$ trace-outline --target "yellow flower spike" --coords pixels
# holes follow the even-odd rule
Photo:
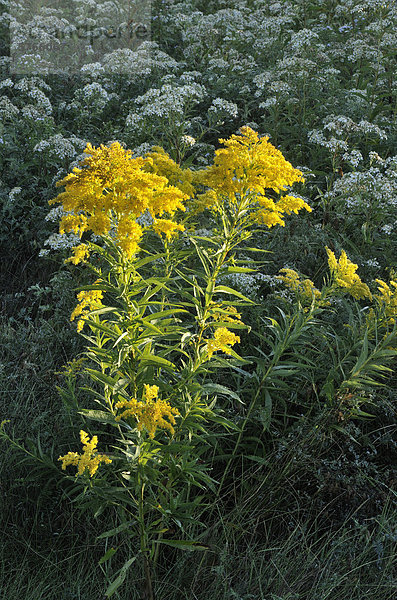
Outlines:
[[[187,201],[188,197],[185,193],[184,195],[177,187],[169,186],[154,193],[149,206],[148,209],[153,218],[157,215],[161,216],[162,214],[167,213],[172,216],[178,209],[183,211],[187,210],[182,202]]]
[[[295,182],[304,181],[302,172],[294,168],[272,144],[268,141],[268,137],[259,138],[259,134],[248,127],[241,127],[239,135],[233,135],[227,140],[223,139],[219,140],[225,147],[215,151],[215,159],[213,165],[204,170],[199,171],[201,182],[221,194],[245,194],[248,190],[266,196],[266,189],[272,189],[276,192],[284,191]]]
[[[249,208],[252,221],[263,224],[270,228],[276,225],[284,226],[283,214],[297,213],[303,208],[310,212],[311,208],[304,200],[287,194],[283,196],[277,201],[268,197],[267,193],[272,190],[278,194],[285,191],[295,183],[304,181],[302,172],[294,168],[268,140],[268,136],[260,138],[258,133],[247,127],[241,127],[239,135],[232,135],[228,140],[220,139],[224,147],[215,151],[215,157],[213,165],[194,173],[194,183],[208,187],[209,191],[198,199],[197,208],[193,204],[193,209],[208,208],[214,211],[219,209],[218,201],[214,200],[214,195],[219,197],[219,201],[224,201],[226,196],[231,206],[237,207],[244,198]]]
[[[150,401],[158,397],[159,387],[155,385],[150,386],[149,384],[144,384],[144,397],[146,401]]]
[[[82,291],[78,293],[77,298],[79,300],[79,304],[75,308],[71,314],[70,321],[72,321],[79,316],[84,317],[89,314],[90,311],[96,310],[104,306],[101,301],[103,297],[103,291],[99,290],[90,290],[88,291]],[[84,321],[80,319],[78,323],[77,331],[81,331],[84,325]]]
[[[173,426],[176,422],[175,417],[180,415],[179,411],[171,406],[167,401],[158,398],[159,386],[144,384],[143,401],[132,398],[129,400],[121,400],[115,406],[116,409],[126,409],[116,417],[115,421],[126,420],[130,418],[136,419],[138,432],[146,429],[151,439],[155,436],[157,429],[167,429],[173,436],[174,432]]]
[[[241,320],[241,315],[234,306],[222,307],[222,305],[214,303],[211,309],[211,316],[214,321],[218,321],[234,323],[245,325]]]
[[[230,354],[231,347],[236,343],[240,343],[240,337],[236,335],[225,327],[217,328],[214,334],[214,338],[207,340],[206,349],[209,358],[211,358],[214,353],[221,350],[227,354]]]
[[[296,214],[304,207],[308,212],[312,212],[312,208],[302,199],[289,195],[285,195],[277,202],[276,207],[277,211],[284,212],[287,214],[291,214],[292,212]]]
[[[59,232],[62,236],[65,232],[68,233],[73,232],[81,237],[84,232],[87,228],[87,218],[83,215],[75,215],[70,214],[63,216],[60,222]]]
[[[109,217],[106,213],[100,212],[91,216],[88,220],[87,224],[87,228],[97,235],[102,235],[106,234],[109,230],[111,226],[111,221]]]
[[[140,225],[133,220],[125,218],[120,220],[117,230],[117,238],[119,245],[125,252],[128,256],[130,258],[139,251],[139,243],[143,235],[143,231]]]
[[[80,263],[80,262],[84,262],[89,256],[89,250],[87,245],[85,244],[81,244],[78,246],[73,248],[73,255],[65,260],[65,264],[66,263],[70,262],[76,265]]]
[[[79,454],[75,452],[69,452],[65,455],[58,458],[59,461],[62,461],[62,470],[65,470],[68,465],[77,466],[77,475],[83,475],[87,469],[91,478],[98,469],[101,463],[109,464],[113,461],[105,455],[96,453],[96,449],[98,442],[97,436],[93,436],[90,441],[88,434],[82,430],[80,432],[80,439],[83,446],[83,453]]]
[[[189,169],[184,169],[172,160],[163,148],[156,146],[145,156],[151,159],[151,163],[147,165],[145,170],[167,178],[170,184],[178,188],[178,189],[189,197],[193,196],[195,192],[195,189],[192,184],[194,173]]]
[[[388,320],[388,324],[392,325],[396,322],[397,316],[397,282],[393,278],[388,284],[382,280],[376,279],[376,283],[378,283],[378,290],[380,293],[379,295],[375,295],[375,299]]]
[[[156,170],[153,158],[132,157],[132,150],[125,150],[117,141],[108,147],[103,145],[97,148],[88,143],[85,152],[87,156],[81,163],[81,168],[76,168],[56,185],[65,185],[65,190],[49,203],[59,202],[67,213],[60,221],[60,234],[72,231],[81,236],[84,231],[89,230],[98,235],[107,236],[114,227],[117,231],[116,243],[130,258],[139,251],[139,243],[143,232],[141,227],[136,223],[136,219],[148,210],[154,219],[166,213],[171,216],[178,210],[185,210],[184,203],[194,191],[189,181],[193,175],[186,174],[169,158],[163,158],[168,165],[172,165],[174,176],[169,180],[164,176],[151,171]],[[165,169],[156,169],[160,173]]]
[[[283,274],[276,277],[285,284],[287,288],[288,288],[299,295],[304,303],[312,303],[313,297],[318,301],[321,297],[321,292],[315,287],[313,282],[307,278],[301,281],[299,274],[292,269],[282,268],[279,272]]]
[[[178,231],[184,232],[185,228],[183,225],[174,222],[174,221],[166,219],[156,219],[153,225],[153,229],[160,238],[163,233],[169,242],[176,236]]]
[[[331,274],[333,276],[335,284],[349,293],[356,299],[363,299],[365,298],[372,299],[372,295],[368,287],[360,278],[356,272],[358,266],[349,260],[344,250],[342,250],[339,262],[336,258],[334,253],[327,247],[328,262]]]
[[[326,246],[326,250],[328,257],[328,263],[331,273],[337,270],[338,266],[338,262],[336,258],[334,253],[327,247]]]

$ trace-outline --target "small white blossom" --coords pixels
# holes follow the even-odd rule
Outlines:
[[[20,194],[20,193],[22,189],[21,187],[15,187],[11,189],[8,195],[9,197],[9,199],[12,203],[15,199],[15,196]]]
[[[193,147],[196,143],[196,139],[193,137],[189,135],[183,135],[181,138],[181,142],[185,145],[191,147]]]

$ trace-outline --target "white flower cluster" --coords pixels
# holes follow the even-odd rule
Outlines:
[[[185,146],[192,147],[196,144],[196,139],[193,137],[189,135],[184,135],[181,137],[181,141]]]
[[[68,214],[63,208],[62,206],[58,206],[53,208],[47,214],[45,218],[45,220],[50,222],[59,223],[62,217]]]
[[[208,110],[209,119],[211,123],[218,124],[224,124],[226,117],[232,118],[236,118],[238,115],[238,108],[236,104],[223,99],[218,97],[213,100],[211,105]]]
[[[115,93],[108,93],[106,89],[98,82],[92,82],[77,90],[76,90],[73,101],[70,105],[65,107],[67,110],[73,110],[78,112],[82,109],[90,113],[103,111],[111,99],[118,99],[118,95]]]
[[[312,52],[314,46],[318,45],[320,39],[318,34],[312,30],[304,28],[297,32],[292,34],[289,44],[287,46],[287,51],[293,54],[306,50]],[[320,47],[323,47],[322,43]]]
[[[49,238],[44,242],[44,246],[48,246],[50,248],[45,248],[39,251],[39,256],[45,256],[49,254],[51,250],[57,251],[58,250],[68,250],[73,248],[81,243],[80,237],[73,233],[65,234],[54,233],[49,236]]]
[[[270,282],[274,280],[274,278],[268,275],[261,273],[232,273],[221,278],[222,282],[226,283],[239,291],[249,298],[254,300],[258,299],[259,292],[262,284],[265,282],[273,286]]]
[[[15,200],[15,196],[20,194],[20,193],[22,189],[21,187],[15,187],[11,189],[8,195],[9,197],[10,202],[12,202]]]
[[[161,119],[168,119],[173,118],[176,122],[181,123],[189,107],[202,101],[207,93],[203,85],[195,83],[177,86],[166,83],[160,88],[150,88],[144,95],[136,97],[135,104],[140,112],[130,112],[126,120],[126,126],[133,130],[140,130],[146,121],[150,121],[155,117]]]
[[[19,114],[19,110],[5,95],[0,98],[0,117],[2,121],[6,121],[15,119]]]
[[[327,139],[324,135],[320,130],[313,130],[308,132],[308,138],[309,142],[317,144],[327,148],[330,152],[332,154],[343,151],[348,152],[348,143],[344,140],[338,139],[333,136]]]
[[[70,159],[75,158],[78,153],[75,146],[80,150],[86,147],[86,142],[75,136],[71,136],[70,138],[65,138],[60,134],[56,134],[45,140],[42,140],[33,147],[33,152],[43,153],[47,153],[49,156],[56,157],[61,160]]]
[[[390,235],[394,229],[395,230],[397,227],[397,221],[393,224],[389,224],[383,225],[380,229],[381,231],[387,235]]]
[[[367,260],[363,263],[361,264],[374,268],[380,268],[381,266],[379,262],[375,259],[372,258]]]
[[[0,89],[7,88],[13,88],[14,84],[14,82],[9,78],[7,78],[0,82]]]
[[[355,168],[363,161],[363,157],[360,151],[356,150],[352,150],[349,152],[347,152],[343,154],[342,159],[349,163]]]
[[[378,155],[377,166],[371,166],[365,170],[345,173],[343,177],[336,179],[330,191],[324,194],[325,200],[332,203],[336,202],[340,210],[345,213],[365,216],[375,211],[379,220],[381,216],[383,224],[379,227],[381,231],[389,236],[396,228],[397,222],[395,218],[397,207],[397,156],[382,159]]]
[[[148,41],[144,41],[134,50],[127,48],[121,48],[104,55],[102,62],[104,72],[111,74],[122,74],[132,79],[144,76],[150,76],[154,71],[158,73],[173,71],[178,67],[178,62],[160,49],[156,42]]]
[[[359,139],[363,136],[373,135],[381,140],[386,140],[387,136],[386,132],[378,126],[363,119],[357,123],[350,118],[343,115],[330,115],[323,120],[324,126],[323,131],[317,129],[309,131],[308,136],[309,141],[327,148],[332,153],[345,151],[344,158],[354,166],[357,166],[362,160],[361,152],[353,150],[348,153],[349,147],[348,142],[352,139]]]

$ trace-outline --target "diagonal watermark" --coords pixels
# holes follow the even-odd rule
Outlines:
[[[10,1],[10,72],[14,74],[69,74],[79,73],[83,67],[89,68],[90,64],[102,65],[102,72],[109,70],[114,71],[112,55],[118,56],[117,73],[131,73],[134,63],[133,56],[139,49],[140,59],[145,49],[150,49],[150,43],[151,0],[24,0],[24,3]]]

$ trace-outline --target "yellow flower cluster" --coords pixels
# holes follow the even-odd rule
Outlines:
[[[356,273],[358,266],[350,261],[347,257],[346,253],[343,249],[339,260],[337,260],[334,253],[327,247],[328,262],[330,270],[336,284],[351,294],[354,298],[359,299],[367,298],[372,299],[371,293],[367,285],[361,281],[360,277]]]
[[[195,192],[195,189],[193,185],[193,172],[189,169],[184,169],[172,160],[163,148],[156,146],[145,156],[153,161],[147,165],[146,170],[159,176],[166,177],[170,184],[176,187],[189,197],[193,196]]]
[[[304,200],[288,195],[283,196],[277,201],[266,196],[270,189],[277,194],[284,191],[296,182],[304,181],[302,172],[294,168],[272,144],[268,141],[268,137],[259,138],[259,134],[247,126],[240,129],[240,135],[233,135],[227,140],[218,140],[226,147],[216,150],[214,164],[206,169],[196,172],[195,177],[196,182],[206,186],[221,196],[227,196],[231,199],[237,195],[241,198],[248,194],[253,195],[251,207],[255,209],[253,216],[257,222],[266,224],[269,228],[277,224],[284,226],[283,214],[297,213],[301,209],[312,210]]]
[[[171,220],[165,219],[158,219],[154,221],[153,228],[156,233],[161,237],[161,234],[164,234],[167,240],[170,241],[176,236],[178,231],[184,231],[185,227],[181,224],[179,224]]]
[[[300,280],[299,274],[294,270],[286,268],[282,268],[279,272],[284,274],[276,277],[282,282],[291,290],[298,294],[304,303],[312,303],[313,298],[317,300],[321,298],[321,292],[315,287],[313,282],[309,279]]]
[[[77,324],[77,331],[79,332],[83,329],[84,322],[83,318],[91,311],[96,310],[102,307],[103,305],[101,301],[103,297],[103,291],[99,290],[91,290],[87,291],[81,291],[77,296],[79,303],[75,308],[71,314],[70,321],[72,321],[77,317],[81,317]]]
[[[73,255],[64,261],[66,263],[70,262],[76,265],[86,260],[89,256],[89,250],[87,245],[85,244],[81,244],[73,248]]]
[[[221,304],[214,303],[211,307],[211,316],[214,321],[220,321],[224,322],[235,323],[243,325],[244,324],[241,320],[241,315],[234,306],[223,307]]]
[[[397,281],[393,278],[388,284],[382,280],[378,279],[374,280],[378,283],[378,289],[381,295],[376,295],[375,297],[380,307],[383,311],[388,320],[389,324],[394,325],[396,321],[397,317]]]
[[[190,195],[183,192],[178,185],[169,185],[169,180],[164,176],[156,175],[154,161],[151,157],[132,158],[132,150],[125,150],[117,141],[109,147],[102,145],[97,149],[88,144],[84,152],[88,155],[81,163],[80,168],[76,168],[56,185],[65,186],[65,190],[49,203],[60,202],[67,213],[60,221],[60,234],[71,231],[80,236],[88,229],[97,235],[107,235],[111,229],[115,229],[118,246],[130,257],[139,250],[139,244],[142,234],[142,229],[135,219],[148,210],[153,218],[167,213],[172,217],[177,210],[185,210],[184,203]],[[70,262],[80,261],[84,250],[75,251],[75,256]],[[184,189],[192,190],[185,185]]]
[[[122,413],[117,416],[115,420],[118,421],[132,417],[137,420],[137,428],[140,432],[144,427],[148,431],[150,439],[153,439],[157,429],[167,429],[172,435],[174,434],[175,416],[180,415],[178,409],[171,407],[167,401],[158,398],[159,386],[144,384],[143,400],[139,401],[134,398],[117,402],[115,406],[116,409],[125,409]]]
[[[218,197],[216,192],[212,189],[209,189],[205,192],[197,195],[192,204],[192,208],[195,213],[204,212],[205,209],[209,209],[213,211],[217,211],[219,207],[218,206]],[[199,173],[196,177],[198,184],[200,178]]]
[[[82,475],[87,469],[91,478],[98,469],[100,463],[110,464],[113,461],[105,455],[96,453],[96,449],[98,442],[97,436],[92,436],[91,442],[87,433],[81,430],[80,435],[81,442],[83,446],[83,453],[79,454],[75,452],[68,452],[68,454],[59,457],[58,460],[62,462],[62,469],[65,470],[67,466],[72,465],[77,466],[77,474]]]
[[[226,353],[226,354],[230,354],[230,347],[236,343],[240,343],[240,337],[235,335],[234,333],[223,327],[219,327],[221,328],[217,328],[214,334],[214,338],[207,341],[206,347],[207,353],[210,359],[214,353],[220,350]]]

